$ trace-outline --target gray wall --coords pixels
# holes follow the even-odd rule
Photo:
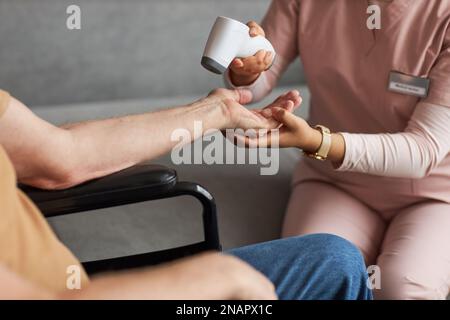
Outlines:
[[[245,21],[252,19],[260,20],[268,6],[270,0],[60,0],[0,0],[0,37],[2,45],[0,51],[0,88],[8,90],[30,106],[106,100],[161,97],[202,94],[217,86],[222,86],[221,77],[209,73],[200,67],[199,61],[211,25],[217,15],[225,15]],[[70,4],[79,4],[82,10],[82,31],[69,31],[66,27],[66,7]],[[298,83],[301,77],[297,67],[283,77],[283,84]]]

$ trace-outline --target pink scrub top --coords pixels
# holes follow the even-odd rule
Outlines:
[[[418,103],[423,102],[450,107],[450,0],[394,0],[390,2],[377,1],[382,9],[380,30],[370,30],[367,26],[367,7],[374,1],[354,0],[273,0],[262,25],[268,38],[273,44],[278,54],[277,59],[278,76],[300,54],[311,95],[310,124],[324,124],[334,132],[379,134],[384,133],[396,133],[404,131]],[[357,172],[342,172],[334,169],[330,163],[307,159],[300,163],[294,178],[295,183],[307,180],[327,180],[368,199],[370,206],[383,210],[394,210],[408,204],[426,199],[434,199],[450,203],[450,153],[425,178],[417,179],[383,177]],[[429,78],[431,82],[427,98],[395,93],[387,89],[391,70],[412,76]],[[277,80],[266,71],[266,78],[259,80],[250,87],[256,95],[267,94],[264,88],[273,87]],[[386,206],[380,205],[379,201],[386,201]],[[388,198],[394,199],[389,205]]]

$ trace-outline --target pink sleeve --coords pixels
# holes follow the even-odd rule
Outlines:
[[[253,94],[253,100],[258,101],[267,96],[276,85],[278,80],[289,65],[298,55],[298,47],[297,43],[298,37],[297,33],[298,25],[298,0],[273,0],[261,25],[265,31],[267,37],[273,45],[277,54],[275,61],[271,68],[267,71],[263,72],[259,78],[252,84],[247,86],[241,87],[251,90]],[[225,73],[225,83],[230,88],[238,88],[232,84],[228,71]]]
[[[420,102],[417,107],[405,131],[401,133],[389,134],[355,134],[343,133],[346,146],[345,156],[342,164],[338,171],[351,171],[383,176],[403,178],[422,178],[428,175],[447,155],[450,151],[450,108],[446,106]]]
[[[430,88],[427,98],[424,99],[424,102],[432,103],[450,107],[450,26],[447,31],[446,36],[444,40],[443,47],[437,59],[430,72],[429,77],[431,81]]]

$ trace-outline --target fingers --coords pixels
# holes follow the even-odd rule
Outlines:
[[[270,105],[267,107],[273,107],[278,105],[280,101],[284,101],[289,100],[293,102],[293,110],[297,109],[300,105],[302,101],[299,91],[295,90],[290,90],[292,91],[287,92],[280,96]]]
[[[300,107],[300,106],[302,102],[302,97],[301,97],[299,92],[296,90],[294,90],[294,95],[292,100],[294,104],[293,110],[294,110]]]
[[[236,58],[232,61],[231,68],[242,68],[244,67],[244,63],[241,58]]]
[[[257,71],[262,72],[266,70],[271,67],[273,57],[273,53],[268,51],[263,50],[259,50],[253,57],[248,57],[251,58],[255,58],[253,59],[248,59],[252,62],[257,65]]]
[[[281,107],[285,108],[287,107],[283,105],[286,101],[291,101],[292,103],[292,108],[289,109],[289,111],[292,111],[296,109],[300,104],[302,100],[298,91],[297,90],[294,90],[287,92],[277,98],[269,105],[264,109],[276,107]]]
[[[299,97],[300,93],[296,90],[290,90],[281,95],[274,100],[274,103],[281,100],[285,100],[288,99],[293,100]]]
[[[234,59],[229,68],[235,73],[239,75],[252,75],[259,74],[264,71],[268,69],[272,65],[273,56],[272,52],[267,52],[263,50],[259,50],[254,56],[243,58],[238,58]]]
[[[289,91],[282,96],[282,100],[283,99],[291,100],[294,104],[294,105],[299,103],[301,100],[300,94],[298,90],[293,90]]]
[[[262,50],[259,50],[254,56],[255,60],[256,58],[256,63],[259,64],[265,63],[264,62],[264,60],[266,55],[266,51]]]
[[[259,74],[267,70],[272,66],[274,55],[272,52],[267,52],[263,50],[259,50],[254,56],[242,58],[238,58],[233,60],[229,68],[235,76],[249,77],[248,82],[246,81],[243,83],[250,83],[254,81]],[[260,36],[265,37],[265,33],[263,29],[259,24],[254,21],[251,21],[246,24],[249,28],[249,33],[251,37]]]
[[[284,147],[283,140],[286,140],[287,133],[281,129],[280,130],[270,131],[264,135],[259,135],[255,137],[246,136],[235,134],[233,143],[239,147],[244,147],[249,149],[260,148],[269,148],[276,147],[274,148]]]
[[[268,119],[272,118],[273,110],[275,110],[275,108],[282,108],[291,113],[298,107],[301,102],[301,96],[300,98],[299,93],[296,89],[291,91],[287,92],[277,98],[272,104],[261,110],[261,115]]]
[[[288,103],[286,107],[285,106],[286,111],[289,111],[287,112],[292,113],[294,110],[294,104],[291,100],[290,102],[292,103]]]
[[[261,113],[265,118],[271,118],[272,116],[272,112],[271,108],[266,108],[262,110]]]
[[[272,116],[275,117],[274,113],[276,113],[278,109],[283,109],[289,112],[293,111],[294,105],[293,101],[289,100],[285,100],[287,101],[283,101],[274,106],[270,107],[269,110],[271,110]]]
[[[273,111],[271,111],[276,109],[274,108],[282,108],[288,111],[289,112],[293,112],[295,108],[296,99],[298,99],[299,98],[295,96],[295,93],[287,93],[279,97],[270,105],[261,110],[261,115],[269,119],[269,118],[273,118],[272,115]]]
[[[251,91],[247,89],[234,89],[234,90],[222,88],[218,88],[211,91],[208,95],[208,97],[214,97],[219,99],[223,101],[226,100],[232,100],[240,104],[247,104],[251,102],[253,98],[253,95]]]
[[[265,71],[269,69],[272,65],[273,61],[273,53],[271,52],[267,52],[265,57],[264,60],[264,64],[268,67],[266,67]]]
[[[272,114],[273,118],[281,123],[290,129],[296,129],[298,126],[298,118],[293,114],[282,108],[275,107],[273,108],[272,109]]]
[[[259,24],[254,21],[250,21],[246,24],[249,28],[249,33],[251,37],[260,36],[264,36],[265,38],[265,33],[263,29]]]

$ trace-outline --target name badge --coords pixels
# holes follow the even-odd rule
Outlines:
[[[404,74],[397,72],[391,71],[390,73],[389,84],[388,89],[393,92],[409,95],[415,96],[423,98],[427,97],[430,83],[430,79],[426,78],[417,77]]]

